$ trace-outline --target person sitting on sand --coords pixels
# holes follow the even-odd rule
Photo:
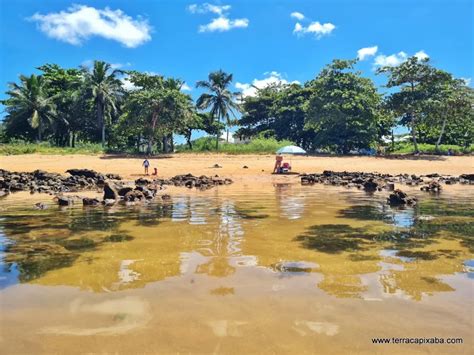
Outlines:
[[[277,154],[274,168],[273,173],[280,173],[281,165],[283,161],[283,156]]]
[[[145,174],[148,175],[149,173],[148,174],[148,169],[150,165],[150,164],[147,158],[146,157],[142,164],[144,166]]]

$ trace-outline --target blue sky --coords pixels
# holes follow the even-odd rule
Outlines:
[[[473,2],[469,0],[362,0],[358,1],[342,0],[249,0],[208,2],[169,0],[98,1],[0,0],[0,24],[1,28],[0,49],[0,97],[4,97],[8,82],[17,80],[19,74],[32,74],[37,66],[47,63],[56,63],[65,67],[75,67],[95,59],[105,60],[123,68],[152,72],[182,78],[190,87],[194,98],[200,93],[194,88],[195,82],[206,78],[209,72],[220,68],[234,74],[235,89],[244,89],[250,96],[249,84],[264,85],[268,82],[281,80],[302,82],[314,78],[323,66],[335,58],[355,58],[362,47],[366,56],[357,66],[365,75],[373,77],[379,85],[386,80],[373,74],[377,63],[396,63],[411,55],[429,55],[434,65],[466,79],[473,77]]]

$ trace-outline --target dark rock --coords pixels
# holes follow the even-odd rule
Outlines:
[[[151,181],[145,178],[140,178],[136,180],[135,179],[135,184],[138,185],[146,185],[151,184]]]
[[[429,184],[424,186],[420,188],[421,191],[432,192],[440,192],[442,189],[442,187],[439,182],[435,181],[431,181]]]
[[[124,196],[129,192],[134,190],[132,189],[134,188],[127,186],[129,187],[123,187],[118,190],[118,195],[123,197]]]
[[[100,202],[98,199],[94,198],[88,198],[86,197],[82,199],[82,202],[84,206],[97,206],[101,203]]]
[[[145,198],[145,196],[142,191],[138,190],[134,190],[127,192],[127,193],[124,197],[124,201],[128,202],[132,202],[139,201]]]
[[[172,197],[168,194],[165,194],[161,196],[162,200],[170,200],[171,198]]]
[[[409,205],[415,205],[416,203],[416,199],[414,198],[409,198],[407,194],[402,191],[398,189],[389,195],[388,201],[387,199],[388,204],[392,206]]]
[[[216,164],[213,165],[213,168],[222,168],[222,166],[216,163]]]
[[[243,168],[244,169],[248,169],[248,166],[244,165]]]
[[[92,178],[96,179],[100,177],[104,178],[103,177],[103,175],[93,170],[87,169],[70,169],[66,171],[66,172],[73,176],[82,176],[88,178]]]
[[[363,183],[364,190],[370,192],[376,191],[378,186],[378,184],[371,178],[368,179],[368,180]]]
[[[73,204],[74,202],[74,200],[72,198],[64,196],[57,196],[57,201],[59,206],[69,206]]]
[[[120,175],[111,173],[109,173],[105,175],[106,178],[114,180],[122,180],[122,177]]]
[[[458,176],[462,179],[472,182],[474,182],[474,174],[461,174],[463,175]]]
[[[110,182],[106,181],[104,185],[104,195],[103,199],[105,200],[110,199],[116,200],[118,197],[119,196],[116,188],[114,184]]]

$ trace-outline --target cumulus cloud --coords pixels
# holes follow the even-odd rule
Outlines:
[[[387,56],[382,54],[377,56],[375,59],[374,64],[377,66],[396,66],[400,64],[405,61],[408,57],[406,53],[402,51],[398,53]]]
[[[298,22],[296,23],[294,28],[293,33],[299,35],[310,34],[314,34],[318,40],[319,39],[325,35],[329,35],[336,27],[334,24],[330,23],[326,23],[322,24],[318,21],[310,23],[308,26],[303,26],[302,24]]]
[[[299,12],[292,12],[290,15],[291,17],[296,19],[300,21],[304,19],[305,18],[304,14],[303,14]]]
[[[471,82],[472,79],[470,78],[466,78],[462,77],[459,79],[463,80],[466,86],[470,86]]]
[[[226,12],[230,10],[231,6],[229,5],[214,5],[207,3],[205,3],[200,5],[196,4],[193,4],[188,6],[188,10],[192,13],[204,14],[205,13],[213,13],[219,15],[221,15]]]
[[[190,86],[185,83],[181,86],[181,90],[184,91],[191,91],[192,89]]]
[[[65,11],[45,14],[36,13],[29,19],[38,23],[39,29],[49,37],[74,45],[80,45],[85,41],[94,36],[116,41],[129,48],[134,48],[150,40],[152,29],[146,20],[140,18],[134,19],[118,9],[114,11],[107,7],[103,10],[88,6],[82,5],[73,5]]]
[[[192,4],[187,7],[188,11],[194,14],[201,14],[212,13],[218,16],[214,18],[207,24],[199,26],[199,32],[223,32],[228,31],[235,28],[246,28],[249,24],[249,20],[246,18],[241,18],[231,19],[228,14],[228,11],[231,9],[231,5],[216,5],[205,3],[200,5],[196,4]]]
[[[408,59],[408,56],[406,52],[400,51],[400,52],[387,56],[382,54],[375,57],[374,65],[377,66],[397,66],[404,62]],[[422,50],[417,52],[413,55],[420,61],[429,58],[429,55]]]
[[[417,60],[424,60],[429,58],[429,55],[424,52],[424,50],[421,50],[414,54],[416,55],[413,55],[419,59]]]
[[[256,96],[259,89],[262,89],[271,85],[299,84],[299,82],[297,81],[288,82],[287,80],[283,78],[281,74],[275,71],[267,72],[263,74],[267,76],[262,79],[255,79],[250,83],[242,83],[238,82],[234,85],[237,89],[241,90],[243,97]]]
[[[373,56],[377,53],[378,49],[378,46],[374,46],[372,47],[368,47],[362,48],[357,51],[357,55],[358,59],[362,61],[371,56]]]
[[[199,32],[214,32],[216,31],[221,32],[228,31],[234,28],[244,28],[248,27],[249,22],[247,18],[237,19],[233,20],[225,17],[213,18],[209,24],[199,26]]]
[[[120,79],[122,83],[122,86],[125,90],[130,91],[136,90],[139,88],[133,84],[129,79],[128,75],[126,75]]]

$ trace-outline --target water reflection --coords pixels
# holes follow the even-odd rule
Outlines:
[[[211,277],[216,284],[208,290],[213,296],[230,296],[239,292],[239,284],[221,284],[217,280],[233,280],[241,275],[258,283],[257,270],[265,270],[270,278],[276,273],[284,282],[298,276],[314,277],[314,285],[327,294],[339,298],[359,298],[378,301],[384,297],[402,297],[419,301],[425,296],[456,291],[455,287],[443,278],[447,275],[462,275],[472,278],[472,259],[474,227],[471,200],[467,198],[456,205],[452,199],[429,195],[416,208],[396,209],[385,205],[381,196],[334,190],[317,190],[284,184],[256,195],[242,193],[226,195],[215,191],[173,197],[167,201],[158,201],[141,206],[115,206],[111,208],[75,208],[38,211],[24,206],[7,210],[0,221],[0,238],[2,265],[0,285],[3,289],[17,283],[34,283],[44,285],[69,285],[97,292],[110,292],[143,287],[148,284],[172,278],[182,278],[184,283],[193,282],[194,277]]]

